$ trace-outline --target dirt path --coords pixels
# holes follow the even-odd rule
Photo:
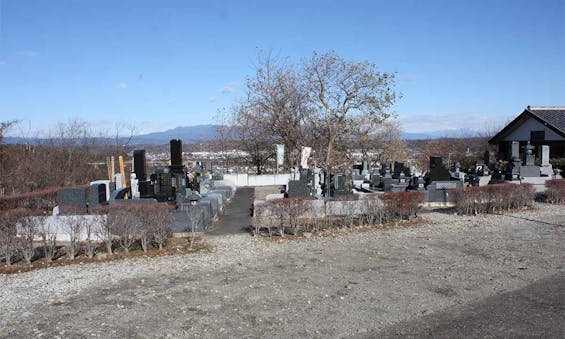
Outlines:
[[[434,213],[422,215],[426,222],[417,227],[349,232],[330,238],[313,237],[307,240],[278,242],[279,238],[254,238],[246,234],[207,238],[215,250],[208,253],[56,268],[0,277],[0,299],[4,302],[0,312],[0,337],[13,338],[49,337],[74,338],[99,337],[121,338],[202,337],[210,338],[263,337],[378,337],[381,332],[388,334],[392,326],[454,309],[463,309],[488,298],[521,289],[538,281],[564,272],[565,227],[559,226],[565,219],[565,207],[541,205],[538,210],[504,215],[468,217]],[[498,313],[510,313],[503,302]],[[465,329],[453,336],[462,337]]]
[[[239,187],[232,198],[224,208],[224,210],[219,217],[218,221],[214,223],[210,229],[206,231],[206,235],[211,236],[234,234],[245,233],[249,233],[248,228],[251,223],[250,209],[253,203],[254,191],[254,187]]]

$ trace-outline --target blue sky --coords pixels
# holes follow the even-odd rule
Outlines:
[[[49,131],[56,123],[77,119],[88,121],[94,128],[113,130],[116,123],[135,123],[139,132],[159,131],[180,126],[213,123],[219,109],[228,108],[245,93],[245,77],[253,74],[253,66],[259,50],[272,50],[274,54],[298,61],[316,51],[335,50],[338,55],[351,60],[368,60],[376,64],[379,70],[397,72],[397,89],[403,96],[394,107],[404,129],[410,133],[455,128],[485,129],[500,126],[528,106],[565,106],[565,0],[513,1],[482,0],[464,1],[168,1],[122,0],[0,0],[0,121],[19,119],[23,127],[11,131],[11,135]]]

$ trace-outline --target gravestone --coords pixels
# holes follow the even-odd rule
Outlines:
[[[368,162],[363,160],[362,165],[361,175],[365,176],[369,174]]]
[[[525,147],[525,165],[530,166],[530,165],[534,165],[534,160],[533,150],[535,147],[531,145],[529,141],[528,141],[526,146]]]
[[[543,145],[539,147],[540,169],[540,174],[543,176],[551,176],[554,174],[552,166],[549,161],[550,149],[548,145]]]
[[[431,156],[430,158],[429,173],[428,177],[430,182],[437,181],[450,181],[450,174],[448,169],[443,166],[442,157],[438,156]]]
[[[200,162],[196,162],[194,166],[194,171],[198,177],[199,176],[202,174],[202,167]]]
[[[89,190],[89,199],[88,203],[90,208],[99,206],[107,204],[108,199],[107,194],[107,185],[104,183],[91,183]]]
[[[57,203],[59,210],[59,215],[68,215],[87,214],[87,208],[86,193],[84,189],[80,188],[62,188],[57,191],[56,196]]]
[[[495,153],[488,150],[486,150],[484,154],[483,160],[485,165],[495,167],[493,166],[496,162],[496,158],[494,154]]]
[[[464,183],[460,181],[434,181],[426,187],[428,192],[427,199],[428,202],[440,202],[444,203],[453,202],[454,196],[451,192],[452,190],[463,187]]]
[[[137,179],[141,181],[146,180],[146,154],[145,150],[134,150],[133,155],[133,172],[137,174],[136,175]]]
[[[174,139],[170,140],[170,150],[171,164],[170,168],[173,173],[183,173],[184,165],[183,167],[182,158],[182,141],[179,139]]]
[[[116,187],[117,189],[121,189],[124,188],[122,184],[122,178],[121,173],[115,173],[114,176],[114,182],[116,183]],[[136,174],[134,173],[133,173],[134,175]]]
[[[351,188],[352,190],[352,179],[350,175],[342,174],[337,174],[332,178],[334,179],[333,184],[333,195],[348,195],[352,193]]]
[[[534,146],[531,145],[529,140],[525,148],[525,156],[524,154],[525,161],[525,165],[521,166],[519,172],[521,177],[525,178],[526,177],[539,177],[541,173],[540,171],[540,167],[535,165],[534,162],[535,161],[533,153]]]
[[[505,176],[505,180],[511,181],[520,179],[520,170],[522,165],[520,160],[519,153],[519,142],[513,140],[511,147],[510,161],[507,166]]]
[[[423,177],[421,176],[414,178],[414,186],[415,186],[417,190],[425,190],[425,182]]]
[[[306,197],[311,196],[311,190],[306,181],[300,180],[289,180],[288,185],[288,198]]]
[[[404,164],[404,162],[399,162],[395,161],[394,164],[394,172],[393,177],[395,178],[399,178],[402,172],[405,175],[411,173],[407,173],[407,170]]]
[[[400,172],[399,178],[394,180],[397,182],[393,182],[390,186],[391,191],[396,192],[401,192],[406,191],[408,186],[409,186],[408,178],[404,175],[404,172]]]
[[[510,159],[511,161],[515,159],[519,159],[519,142],[517,141],[513,141],[511,144],[511,148]]]
[[[373,173],[371,175],[371,186],[372,188],[376,188],[380,186],[382,177],[378,171],[373,171]]]

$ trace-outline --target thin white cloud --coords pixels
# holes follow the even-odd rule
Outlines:
[[[209,102],[212,103],[213,103],[217,102],[218,98],[219,97],[213,96],[209,98]]]
[[[227,94],[232,93],[236,90],[235,89],[232,85],[227,85],[223,87],[220,91],[222,94]]]
[[[4,61],[5,60],[0,59],[0,66],[4,66],[8,64]]]
[[[19,51],[15,53],[19,56],[31,58],[34,58],[39,56],[39,53],[35,51],[31,50],[27,50],[23,51]]]
[[[119,89],[120,89],[124,90],[128,88],[128,84],[124,82],[121,82],[119,83],[115,86]]]

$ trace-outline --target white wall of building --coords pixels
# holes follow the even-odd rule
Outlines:
[[[262,186],[283,185],[287,185],[290,178],[292,174],[288,173],[286,174],[270,174],[260,175],[238,174],[224,174],[224,181],[230,183],[231,183],[237,187],[250,186]]]
[[[515,130],[503,139],[506,141],[525,141],[530,140],[530,131],[545,131],[545,140],[550,141],[559,141],[565,139],[559,135],[552,130],[548,127],[533,118],[530,118],[523,123]]]

